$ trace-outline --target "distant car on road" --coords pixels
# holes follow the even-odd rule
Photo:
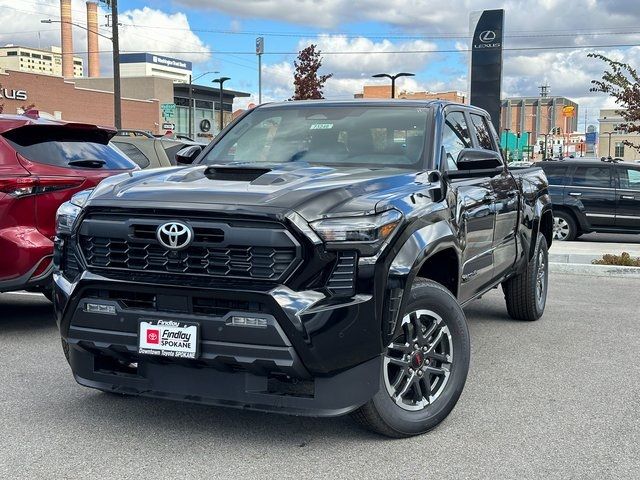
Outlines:
[[[116,131],[86,124],[64,122],[40,118],[36,115],[0,115],[0,292],[26,289],[40,291],[50,296],[53,248],[56,210],[76,193],[93,187],[106,177],[116,174],[138,169],[137,165],[108,143]]]
[[[618,161],[586,160],[573,159],[569,162],[544,162],[539,164],[545,172],[549,181],[554,215],[554,238],[562,241],[572,240],[585,233],[595,232],[610,233],[640,233],[640,165]]]
[[[198,154],[206,145],[187,140],[177,140],[162,137],[158,138],[139,135],[118,135],[111,140],[111,143],[119,149],[132,160],[142,169],[167,167],[174,166],[178,163],[183,163],[187,160],[178,160],[176,154],[186,147],[196,146]]]

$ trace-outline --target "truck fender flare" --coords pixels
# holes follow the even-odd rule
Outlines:
[[[529,245],[528,260],[532,259],[535,252],[537,235],[540,230],[541,218],[548,212],[552,212],[552,205],[550,196],[547,193],[537,198],[534,207],[534,219],[532,227],[532,236]]]
[[[410,290],[415,278],[423,265],[431,256],[447,248],[454,248],[458,257],[458,270],[460,263],[460,250],[458,240],[449,221],[442,220],[417,229],[412,232],[400,247],[391,262],[386,282],[383,318],[383,345],[387,345],[391,338],[396,334],[399,327],[399,314],[403,311],[408,295],[404,294]]]

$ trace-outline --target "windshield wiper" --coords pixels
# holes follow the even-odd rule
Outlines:
[[[106,161],[98,159],[85,159],[81,160],[73,160],[67,163],[70,166],[78,167],[93,168],[102,168],[106,163]]]

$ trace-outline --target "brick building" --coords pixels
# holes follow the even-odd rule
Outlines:
[[[578,104],[565,97],[550,96],[548,97],[533,97],[507,98],[502,101],[501,118],[500,124],[503,132],[507,129],[515,133],[519,132],[523,134],[530,131],[531,144],[535,144],[544,139],[544,134],[552,134],[555,129],[560,129],[561,135],[570,134],[577,131],[578,117]],[[569,117],[562,116],[564,107],[573,107],[573,116]]]
[[[396,98],[416,100],[444,100],[463,103],[467,102],[466,94],[457,91],[435,92],[410,92],[401,89],[396,86]],[[360,99],[385,99],[391,97],[391,85],[364,85],[362,93],[356,93],[353,98]]]
[[[4,104],[4,113],[16,114],[25,106],[33,104],[35,109],[52,115],[67,121],[76,121],[109,126],[114,124],[113,97],[111,92],[78,87],[73,81],[56,76],[12,71],[0,72],[0,104]],[[145,130],[156,133],[161,133],[158,123],[160,108],[158,100],[145,100],[122,98],[122,112],[123,128]]]

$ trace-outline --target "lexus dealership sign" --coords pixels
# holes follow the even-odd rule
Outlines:
[[[18,89],[6,88],[0,88],[0,99],[15,100],[20,101],[24,101],[28,99],[27,91]]]
[[[472,36],[470,78],[470,104],[485,109],[490,115],[496,131],[500,132],[500,105],[503,59],[503,38],[504,10],[498,9],[471,13],[470,28]]]

